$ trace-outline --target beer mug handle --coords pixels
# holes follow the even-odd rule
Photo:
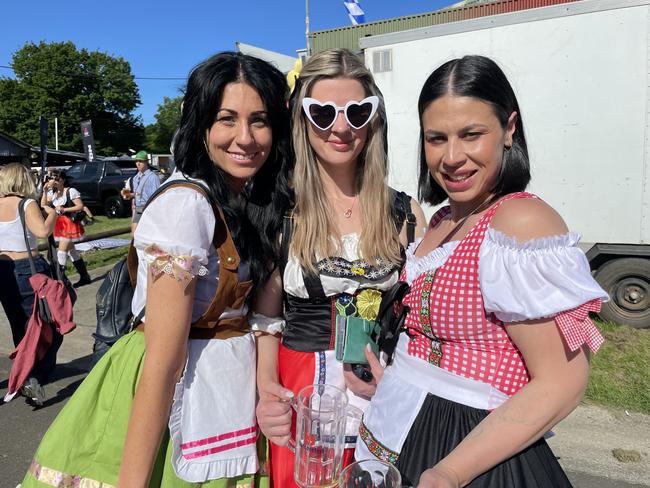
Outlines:
[[[295,448],[296,442],[295,440],[296,432],[290,433],[290,437],[286,447],[295,455]],[[284,401],[290,405],[294,411],[293,415],[297,415],[298,411],[298,405],[297,396],[292,397],[292,398]]]

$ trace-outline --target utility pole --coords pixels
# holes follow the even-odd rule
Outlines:
[[[309,37],[310,31],[309,10],[309,0],[306,0],[306,15],[305,19],[306,27],[306,53],[308,58],[311,54],[310,41]]]

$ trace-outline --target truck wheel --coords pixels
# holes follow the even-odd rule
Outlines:
[[[125,210],[125,206],[122,200],[119,196],[111,196],[106,199],[104,205],[105,213],[108,218],[118,218],[124,216]]]
[[[650,328],[650,260],[638,258],[620,258],[608,262],[599,268],[595,274],[595,278],[610,296],[610,301],[603,304],[600,317],[606,320],[639,328]]]

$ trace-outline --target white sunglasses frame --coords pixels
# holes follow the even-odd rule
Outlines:
[[[379,97],[372,95],[360,101],[356,101],[352,100],[347,102],[345,106],[338,106],[332,101],[322,102],[316,99],[307,97],[303,98],[302,103],[303,112],[304,112],[310,122],[317,128],[321,130],[328,130],[334,125],[340,112],[343,112],[345,119],[349,126],[357,130],[362,128],[370,122],[376,113],[379,105]],[[309,111],[309,107],[315,104],[322,107],[329,106],[333,107],[336,111],[335,116],[330,124],[324,128],[315,123]],[[359,126],[352,124],[347,115],[347,109],[352,105],[358,105],[360,106],[366,103],[371,103],[371,112],[366,122]]]

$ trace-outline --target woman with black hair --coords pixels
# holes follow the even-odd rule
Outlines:
[[[189,76],[175,149],[176,170],[151,200],[138,225],[131,254],[137,251],[137,283],[132,303],[133,315],[141,317],[140,325],[115,344],[90,373],[48,431],[23,482],[23,487],[52,486],[52,480],[73,480],[81,486],[164,487],[206,486],[213,487],[258,486],[257,428],[255,418],[255,333],[273,332],[281,320],[257,315],[249,322],[250,298],[270,275],[279,255],[277,237],[283,213],[288,204],[288,121],[285,78],[275,67],[254,57],[231,52],[215,55],[197,66]]]
[[[434,215],[424,239],[409,248],[402,278],[412,286],[402,303],[409,309],[392,365],[386,369],[362,421],[355,457],[361,459],[376,457],[397,465],[405,484],[421,487],[559,487],[572,486],[542,436],[578,405],[588,381],[589,350],[596,352],[604,340],[587,313],[599,310],[607,295],[592,278],[587,260],[577,245],[579,235],[569,232],[561,217],[541,199],[524,191],[530,179],[528,155],[521,112],[514,93],[502,70],[490,59],[480,56],[468,56],[448,62],[433,72],[423,86],[418,102],[421,152],[419,188],[420,198],[432,205],[449,202]]]

